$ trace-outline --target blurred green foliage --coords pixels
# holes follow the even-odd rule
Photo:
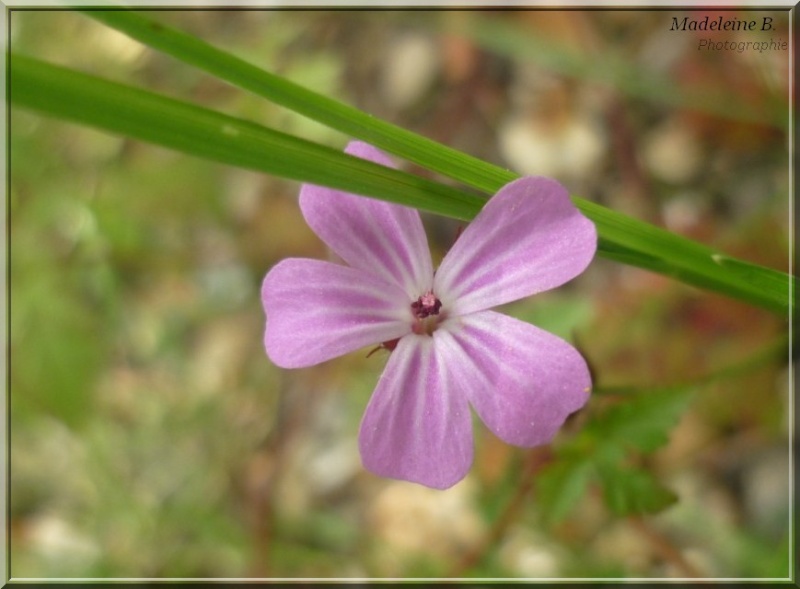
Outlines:
[[[670,389],[660,391],[644,391],[626,398],[624,402],[613,405],[595,417],[571,440],[559,446],[553,464],[541,472],[537,480],[540,500],[550,507],[545,514],[546,520],[552,524],[562,520],[578,502],[592,479],[599,479],[607,506],[616,515],[622,516],[660,511],[675,502],[677,497],[657,482],[647,468],[630,464],[629,452],[651,453],[668,441],[668,437],[691,398],[692,390]]]

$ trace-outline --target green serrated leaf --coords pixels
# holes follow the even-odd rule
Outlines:
[[[637,449],[644,452],[651,452],[668,442],[670,430],[677,422],[691,400],[691,389],[666,389],[642,394],[613,406],[589,426],[602,445]]]
[[[583,496],[590,481],[594,470],[590,461],[586,459],[576,461],[560,460],[549,465],[538,475],[536,483],[538,501],[541,505],[543,520],[549,525],[555,524],[563,520],[576,506],[579,500]]]
[[[616,466],[606,466],[599,470],[600,479],[603,487],[603,494],[606,504],[615,515],[624,516],[636,514],[655,513],[668,507],[677,501],[677,496],[658,482],[649,472],[638,469],[632,469]]]

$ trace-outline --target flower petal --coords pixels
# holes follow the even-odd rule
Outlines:
[[[580,213],[572,203],[566,190],[556,181],[541,177],[525,177],[506,185],[493,197],[465,230],[444,258],[435,276],[434,291],[448,312],[457,315],[483,310],[559,286],[581,273],[593,258],[598,243],[594,224]]]
[[[430,288],[433,272],[427,240],[418,212],[410,208],[314,185],[303,184],[300,194],[300,207],[308,224],[326,244],[351,266],[382,277],[401,286],[411,302]],[[346,153],[389,167],[393,167],[387,155],[366,143],[351,142],[346,149]]]
[[[410,331],[411,317],[406,296],[397,286],[353,268],[318,260],[294,258],[282,261],[272,268],[265,278],[262,287],[262,300],[266,315],[265,347],[268,355],[276,365],[286,368],[295,368],[313,365],[360,348],[364,346],[394,339]]]
[[[591,379],[586,363],[578,351],[568,343],[555,336],[532,325],[492,311],[486,311],[448,320],[435,334],[440,334],[440,349],[447,366],[458,366],[458,386],[463,387],[470,402],[482,420],[492,432],[505,442],[518,446],[530,447],[547,443],[553,438],[569,414],[581,408],[589,398]]]
[[[472,462],[473,450],[471,415],[466,398],[455,389],[447,367],[437,352],[433,336],[411,334],[401,339],[390,357],[384,372],[366,409],[360,428],[359,445],[365,467],[378,475],[416,482],[437,489],[449,488],[465,476]]]

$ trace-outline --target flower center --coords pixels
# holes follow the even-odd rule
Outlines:
[[[414,333],[421,334],[432,334],[442,317],[438,317],[442,304],[432,291],[428,291],[419,297],[415,302],[411,303],[411,310],[415,320],[412,329]]]

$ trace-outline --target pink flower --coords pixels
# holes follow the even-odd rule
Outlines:
[[[528,447],[549,443],[570,413],[582,407],[589,397],[591,379],[584,359],[570,344],[534,326],[489,309],[559,286],[583,272],[596,252],[596,227],[572,205],[564,187],[544,177],[524,177],[503,187],[465,229],[434,272],[421,218],[416,210],[318,186],[303,185],[299,202],[307,223],[347,265],[308,259],[285,259],[272,268],[263,282],[262,297],[267,319],[265,341],[267,354],[276,365],[286,368],[307,367],[381,341],[393,349],[361,422],[359,444],[364,466],[378,475],[402,479],[444,490],[464,478],[474,458],[470,405],[493,433],[509,444]],[[370,145],[353,141],[346,152],[382,165],[393,166],[386,155]]]

